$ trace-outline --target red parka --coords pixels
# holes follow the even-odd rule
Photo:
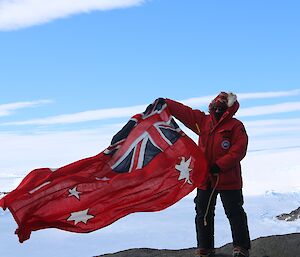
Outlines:
[[[246,131],[242,122],[232,117],[237,111],[239,107],[238,101],[228,108],[219,121],[215,119],[214,115],[206,114],[199,110],[194,109],[170,99],[166,99],[167,106],[173,116],[182,122],[186,126],[199,135],[198,144],[207,157],[209,169],[213,164],[217,164],[221,170],[219,174],[219,182],[216,189],[219,190],[233,190],[242,188],[242,184],[241,167],[240,162],[246,154],[248,142],[248,137]],[[215,185],[216,181],[216,176],[211,175],[205,184],[199,186],[200,189],[206,189]]]

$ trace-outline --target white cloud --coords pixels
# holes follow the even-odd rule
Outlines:
[[[2,0],[0,3],[0,30],[9,30],[18,29],[35,25],[49,22],[56,19],[61,18],[80,13],[84,13],[96,10],[107,10],[119,8],[124,8],[138,5],[143,3],[145,0],[49,0],[51,1],[43,0]]]
[[[137,113],[143,112],[147,105],[139,105],[135,106],[127,107],[104,109],[92,110],[70,114],[66,114],[36,119],[4,123],[0,125],[45,125],[66,124],[70,124],[115,118],[128,118]],[[238,111],[237,116],[240,117],[257,116],[271,114],[291,112],[300,110],[300,102],[286,102],[278,104],[258,106],[246,108],[242,108]],[[289,90],[291,91],[269,92],[255,93],[251,93],[237,94],[242,96],[242,99],[270,98],[287,96],[291,96],[295,95],[300,94],[300,90]],[[205,97],[193,98],[180,101],[185,104],[190,105],[192,108],[197,102],[197,106],[206,103],[213,98],[212,96],[203,96]]]
[[[269,105],[256,106],[247,108],[243,108],[238,111],[237,116],[240,117],[257,116],[273,114],[284,113],[298,111],[300,110],[300,102],[286,102],[282,103]]]
[[[299,95],[300,93],[300,89],[294,89],[296,90],[278,91],[261,92],[249,93],[236,93],[239,101],[242,100],[260,99],[275,98],[293,96]],[[203,97],[191,98],[183,100],[181,102],[192,107],[207,106],[212,99],[216,97],[217,93],[216,94],[216,95],[205,96]]]
[[[300,118],[294,118],[292,119],[276,119],[262,120],[246,121],[244,122],[247,132],[249,136],[249,150],[266,149],[272,149],[285,148],[300,147]]]
[[[242,100],[247,99],[251,99],[268,98],[283,97],[299,95],[300,93],[300,89],[294,89],[296,90],[280,91],[260,92],[254,93],[242,93],[238,94],[238,99]]]
[[[13,111],[20,109],[34,107],[53,102],[49,100],[39,100],[37,101],[31,101],[17,102],[13,103],[5,104],[0,105],[0,117],[2,116],[6,116],[10,115]]]
[[[291,119],[271,119],[261,120],[247,121],[247,126],[251,126],[253,128],[260,128],[271,126],[277,127],[290,126],[294,126],[298,127],[299,130],[300,128],[300,119],[298,118],[293,118]]]
[[[137,106],[119,108],[103,109],[87,111],[71,114],[60,115],[38,119],[27,120],[23,121],[3,123],[2,125],[45,125],[64,124],[68,124],[100,120],[115,118],[130,117],[135,114],[143,111],[146,107],[146,105],[141,105]]]

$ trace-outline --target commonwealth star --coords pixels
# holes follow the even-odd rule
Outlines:
[[[185,162],[185,157],[181,157],[181,161],[180,164],[175,166],[176,170],[178,170],[180,173],[178,180],[180,180],[185,179],[185,183],[188,182],[186,183],[192,184],[192,181],[191,183],[189,175],[190,176],[189,172],[193,169],[189,168],[191,161],[191,157],[186,161]]]

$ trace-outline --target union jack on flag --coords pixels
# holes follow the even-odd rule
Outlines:
[[[162,121],[154,123],[145,131],[141,131],[140,135],[135,135],[138,137],[131,137],[127,139],[126,146],[115,155],[110,162],[112,170],[120,173],[127,172],[131,172],[137,169],[141,169],[147,165],[153,158],[175,143],[181,136],[182,132],[173,119],[166,121]],[[118,141],[117,145],[120,143]]]

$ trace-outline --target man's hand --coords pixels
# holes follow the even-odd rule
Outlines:
[[[152,104],[148,105],[145,111],[143,112],[144,116],[148,116],[152,114],[154,111],[158,111],[162,109],[163,105],[167,102],[165,102],[165,98],[157,98]]]

